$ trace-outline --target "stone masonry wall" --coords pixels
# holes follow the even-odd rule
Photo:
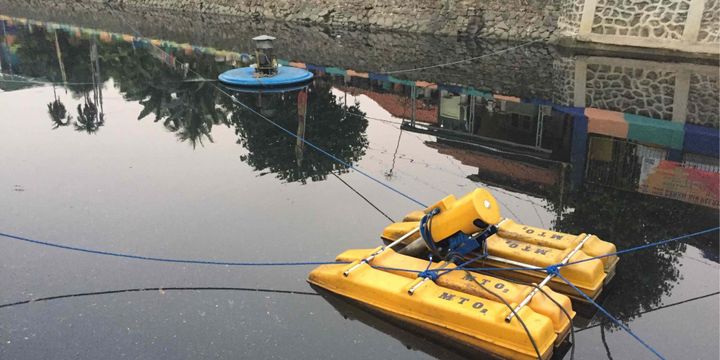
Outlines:
[[[114,0],[128,5],[161,8],[170,8],[210,13],[239,15],[249,17],[327,25],[339,27],[387,29],[402,31],[451,35],[469,35],[498,38],[549,39],[553,37],[562,4],[569,0],[416,0],[412,1],[400,0],[371,0],[367,1],[347,0],[266,1],[260,0]]]
[[[682,39],[683,32],[690,7],[690,0],[662,1],[645,1],[623,0],[619,7],[616,0],[600,0],[597,5],[592,28],[593,33],[612,35],[624,35],[676,40]]]
[[[461,84],[500,93],[523,97],[551,99],[556,91],[553,87],[556,75],[553,70],[553,61],[561,56],[556,46],[538,43],[495,55],[492,54],[516,44],[500,40],[482,41],[467,39],[460,41],[449,37],[377,30],[353,31],[275,21],[239,21],[235,16],[209,16],[193,12],[181,13],[150,9],[126,7],[121,19],[100,4],[68,3],[51,8],[38,6],[44,0],[0,0],[0,14],[71,24],[121,33],[131,33],[130,26],[146,37],[164,39],[242,52],[252,48],[251,37],[264,33],[275,35],[278,58],[325,66],[332,66],[368,72],[382,72],[420,67],[456,60],[487,55],[480,61],[410,72],[394,75],[400,78],[450,84]]]
[[[572,0],[407,0],[315,0],[293,1],[237,0],[57,0],[52,2],[40,1],[42,7],[74,4],[109,3],[117,7],[140,7],[150,9],[166,9],[175,11],[240,16],[248,19],[281,21],[349,29],[379,29],[405,32],[468,36],[501,39],[525,39],[554,40],[560,12],[568,7],[564,4]],[[25,3],[33,3],[38,1],[30,0]]]
[[[581,0],[585,3],[576,39],[583,41],[646,47],[664,48],[689,52],[714,53],[720,52],[720,0]]]
[[[714,54],[720,52],[720,0],[413,0],[305,0],[301,1],[279,0],[275,1],[257,0],[55,0],[49,1],[27,0],[39,7],[52,7],[66,5],[110,4],[118,8],[133,7],[189,13],[238,16],[245,20],[279,21],[297,24],[309,24],[336,29],[388,30],[403,32],[509,40],[539,40],[571,44],[574,40],[607,44],[657,48]]]

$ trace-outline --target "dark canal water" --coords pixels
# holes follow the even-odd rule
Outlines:
[[[213,23],[168,15],[153,23],[141,14],[83,16],[77,13],[0,11],[0,203],[0,232],[81,247],[147,256],[232,261],[324,261],[349,248],[373,248],[389,220],[368,201],[395,220],[418,207],[412,202],[347,169],[234,103],[207,80],[232,67],[237,51],[248,51],[247,39],[264,31],[280,34],[280,60],[299,62],[316,73],[316,80],[305,89],[285,93],[237,94],[237,99],[296,134],[427,204],[450,194],[463,195],[478,186],[488,187],[502,205],[503,214],[526,224],[573,233],[592,232],[621,249],[718,226],[718,66],[711,64],[621,58],[608,54],[569,53],[537,43],[502,55],[486,55],[514,44],[457,42],[449,39],[392,34],[355,34],[268,24]],[[320,298],[304,281],[311,267],[251,268],[158,263],[80,253],[0,238],[0,359],[394,358],[460,358],[464,356],[351,306]],[[716,234],[623,257],[601,303],[667,358],[718,359],[718,243]],[[649,359],[651,354],[619,328],[590,313],[576,319],[576,358]],[[488,57],[468,64],[388,75],[383,72],[484,55]],[[81,295],[12,305],[27,300],[75,294]],[[131,25],[148,38],[134,37]]]

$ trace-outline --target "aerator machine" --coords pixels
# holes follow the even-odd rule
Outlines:
[[[443,244],[450,249],[459,242],[455,239],[463,236],[456,233],[448,236],[455,228],[469,237],[486,241],[472,246],[478,246],[469,254],[473,261],[472,267],[511,268],[515,271],[504,271],[501,275],[520,282],[541,283],[580,301],[586,300],[563,281],[538,270],[559,264],[559,272],[592,299],[597,298],[605,285],[613,278],[618,257],[608,256],[598,259],[587,260],[591,258],[616,252],[615,245],[590,234],[573,235],[525,225],[500,216],[496,201],[488,192],[482,189],[478,189],[458,200],[453,196],[449,196],[438,203],[422,211],[416,211],[406,215],[402,222],[394,223],[384,229],[382,237],[385,242],[393,242],[417,227],[436,228],[431,233],[431,240],[437,244]],[[413,234],[403,239],[402,243],[407,245],[399,252],[413,256],[422,257],[426,252],[433,252],[432,246],[425,246],[427,250],[420,245],[429,243],[428,237]],[[471,201],[480,209],[472,210],[466,204]],[[453,215],[452,227],[446,227],[449,221],[443,220]],[[578,261],[584,261],[578,264],[566,265]],[[442,211],[443,206],[450,211]],[[464,252],[464,248],[460,246],[460,252]]]
[[[442,335],[483,351],[509,358],[520,359],[550,358],[554,348],[566,338],[574,315],[570,298],[561,292],[571,293],[553,275],[540,270],[550,265],[563,264],[614,251],[616,247],[591,235],[568,235],[530,227],[502,218],[497,202],[487,190],[477,189],[458,199],[451,195],[426,209],[408,214],[403,221],[386,227],[382,236],[387,245],[372,249],[347,250],[335,259],[343,264],[321,265],[311,272],[308,279],[310,283],[384,313],[393,318]],[[607,276],[603,261],[598,259],[560,268],[561,274],[583,290],[591,290],[591,296],[597,296]],[[478,271],[490,268],[498,271]],[[616,260],[607,262],[615,266]]]

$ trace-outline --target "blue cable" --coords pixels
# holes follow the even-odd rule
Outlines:
[[[0,232],[0,236],[35,244],[93,254],[151,261],[175,263],[233,266],[295,266],[341,264],[349,264],[349,262],[257,262],[229,262],[205,260],[177,259],[152,257],[135,255],[88,249],[53,243],[28,238]],[[614,253],[583,260],[574,263],[550,265],[543,270],[549,274],[553,274],[561,279],[602,312],[607,317],[656,355],[659,359],[666,360],[661,354],[641,339],[606,310],[559,273],[559,267],[608,256],[624,254],[685,239],[704,234],[720,229],[717,227],[698,232],[619,251]],[[432,258],[425,271],[369,265],[376,269],[395,271],[401,271],[417,273],[421,277],[427,277],[433,280],[437,280],[438,276],[457,270],[476,271],[509,271],[532,270],[540,271],[544,269],[511,268],[465,268],[464,266],[472,261],[468,261],[453,269],[446,268],[430,270]],[[439,274],[442,269],[443,273]]]
[[[429,256],[428,263],[424,271],[418,273],[418,277],[426,278],[435,281],[438,279],[438,272],[430,269],[433,263],[433,257],[431,253]]]
[[[417,204],[425,208],[428,206],[390,185],[376,178],[360,169],[317,146],[304,138],[281,126],[245,104],[238,100],[233,95],[229,94],[216,85],[214,86],[225,95],[230,97],[232,101],[240,105],[251,112],[255,114],[279,129],[304,143],[335,161],[348,168],[352,169],[373,181]]]
[[[36,244],[87,253],[151,261],[178,263],[236,266],[291,266],[314,265],[337,264],[349,264],[349,262],[331,262],[327,261],[313,262],[230,262],[206,260],[178,259],[153,257],[119,253],[89,249],[71,246],[48,242],[0,232],[0,236],[8,238]],[[466,268],[465,266],[469,261],[453,269],[445,268],[430,270],[426,270],[435,272],[444,271],[443,274],[454,270],[481,271],[547,271],[552,268],[558,268],[609,256],[620,255],[689,238],[700,235],[719,230],[720,226],[698,232],[689,234],[666,240],[656,242],[607,254],[566,264],[557,264],[544,268],[531,269],[527,268]],[[408,269],[385,267],[374,267],[379,269],[420,273],[420,271]]]
[[[655,247],[669,243],[678,241],[720,230],[720,227],[716,227],[697,232],[684,235],[673,238],[666,240],[659,241],[630,248],[607,254],[597,256],[586,259],[580,260],[573,262],[569,262],[565,264],[556,264],[556,266],[560,267],[572,265],[581,263],[597,259],[629,253],[634,252],[648,248]]]
[[[554,274],[561,279],[575,290],[579,294],[596,307],[607,317],[616,324],[642,344],[645,347],[653,353],[660,359],[665,360],[665,358],[655,349],[645,342],[617,319],[610,314],[609,312],[579,289],[567,279],[558,272]]]
[[[349,264],[349,262],[330,262],[326,261],[312,262],[232,262],[205,260],[179,259],[153,257],[127,254],[82,248],[59,244],[42,241],[4,233],[0,233],[0,236],[13,239],[41,245],[53,247],[62,249],[94,254],[141,260],[162,262],[195,264],[210,265],[237,266],[299,266],[316,265],[339,264]]]

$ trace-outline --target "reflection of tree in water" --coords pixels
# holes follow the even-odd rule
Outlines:
[[[78,99],[84,92],[93,90],[93,75],[89,55],[91,51],[91,41],[71,36],[64,31],[50,32],[40,27],[34,27],[32,32],[22,29],[17,32],[17,55],[19,59],[18,73],[28,77],[43,79],[52,82],[59,83],[68,82],[67,88],[73,92]],[[103,77],[96,80],[101,83],[108,78]],[[57,49],[61,49],[60,54]]]
[[[157,87],[151,88],[147,97],[139,102],[144,107],[137,119],[143,119],[151,113],[155,115],[154,122],[162,121],[165,128],[175,133],[180,141],[189,141],[193,148],[198,144],[203,145],[203,138],[207,138],[208,141],[213,142],[211,131],[213,126],[223,123],[227,117],[225,110],[215,104],[219,94],[213,86],[204,82],[177,82],[169,88]]]
[[[180,141],[189,141],[192,145],[194,149],[199,142],[202,146],[202,137],[206,137],[210,142],[214,142],[211,135],[212,126],[223,123],[226,119],[227,115],[223,109],[216,106],[215,101],[217,94],[215,90],[212,86],[205,83],[197,83],[198,88],[192,91],[181,92],[179,97],[171,100],[168,106],[170,114],[164,122],[165,127],[171,131],[175,132]]]
[[[63,31],[49,31],[36,26],[32,32],[25,29],[18,32],[20,71],[23,75],[44,79],[56,83],[65,83],[75,99],[80,99],[74,124],[76,130],[94,134],[106,121],[103,111],[102,86],[107,78],[113,78],[116,86],[126,100],[139,102],[143,107],[137,119],[144,119],[151,115],[166,128],[175,133],[179,140],[189,142],[194,147],[206,140],[212,142],[211,132],[214,125],[235,125],[240,144],[250,151],[242,158],[256,169],[276,173],[278,178],[291,182],[323,179],[332,171],[347,172],[344,167],[314,150],[303,146],[297,140],[233,102],[206,81],[189,81],[187,68],[168,65],[169,57],[158,51],[151,51],[148,44],[119,42],[109,44],[97,43],[94,37],[78,37]],[[304,121],[298,121],[297,92],[284,95],[263,94],[263,104],[257,108],[282,126],[306,137],[311,141],[341,159],[350,163],[358,161],[364,154],[367,143],[365,132],[367,121],[357,105],[345,106],[338,104],[328,85],[318,80],[311,88]],[[180,63],[187,63],[192,70],[212,79],[229,65],[217,63],[212,56],[173,52],[173,57]],[[53,101],[46,106],[54,127],[69,126],[71,117],[65,105],[55,96]],[[237,95],[245,103],[256,104],[257,94]],[[230,109],[234,115],[228,120]]]
[[[28,31],[18,31],[18,46],[17,54],[20,59],[19,71],[25,76],[45,79],[54,83],[68,83],[64,86],[71,91],[74,98],[83,98],[83,103],[77,105],[77,121],[73,124],[76,130],[94,134],[105,122],[102,106],[102,87],[105,80],[100,72],[100,57],[98,53],[98,46],[94,40],[86,40],[70,36],[66,32],[58,31],[49,32],[42,28],[34,28],[32,32]],[[54,128],[70,125],[72,117],[68,113],[66,107],[58,98],[55,87],[53,86],[54,101],[46,105]]]
[[[574,210],[555,221],[555,230],[572,233],[592,232],[607,241],[615,243],[619,249],[627,248],[674,237],[717,226],[717,217],[705,208],[658,197],[600,187],[595,187],[571,194],[567,208]],[[679,268],[679,258],[686,250],[685,243],[673,243],[623,256],[618,264],[616,275],[606,293],[607,297],[603,305],[620,320],[627,322],[639,316],[638,312],[647,310],[661,305],[662,297],[670,295],[674,286],[681,278]],[[608,322],[603,326],[614,330],[615,325]],[[717,236],[711,233],[708,237]]]
[[[86,95],[84,104],[77,104],[77,119],[74,124],[75,130],[91,134],[96,133],[100,127],[104,125],[104,114],[98,111],[97,107]]]
[[[53,85],[53,89],[54,101],[47,104],[48,109],[48,113],[50,117],[53,124],[52,128],[55,129],[66,126],[70,125],[72,120],[72,116],[68,114],[65,105],[61,102],[57,96],[56,92],[55,85]]]
[[[53,129],[66,126],[70,124],[72,120],[72,116],[68,115],[64,104],[58,98],[55,84],[52,85],[53,91],[54,101],[48,104],[48,111],[53,123]],[[62,51],[59,44],[59,39],[57,31],[56,29],[54,32],[54,41],[56,57],[63,82],[66,82],[67,77],[62,56]],[[63,120],[67,119],[67,121]]]
[[[127,100],[140,102],[143,106],[140,119],[152,114],[169,130],[176,133],[180,141],[188,141],[194,146],[201,144],[205,138],[212,142],[210,132],[213,125],[223,122],[226,117],[225,112],[215,105],[217,94],[213,86],[202,82],[186,82],[186,73],[173,68],[162,62],[150,50],[147,44],[118,42],[109,44],[97,43],[94,37],[87,38],[74,36],[63,31],[49,31],[40,27],[34,27],[32,33],[26,29],[18,30],[18,55],[20,59],[19,72],[25,76],[43,79],[56,83],[67,83],[66,88],[72,92],[73,98],[82,100],[77,106],[77,120],[74,127],[79,131],[94,133],[105,123],[103,108],[102,84],[110,77],[114,78],[120,91]],[[180,54],[178,60],[189,64],[193,70],[212,78],[222,70],[223,65],[216,63],[212,57]],[[68,125],[69,116],[65,105],[55,96],[54,101],[48,104],[48,112],[55,128]]]
[[[74,125],[77,131],[83,131],[89,134],[95,133],[103,126],[105,122],[103,106],[102,88],[103,84],[101,76],[97,44],[93,39],[91,45],[90,52],[89,50],[92,85],[92,100],[89,91],[84,91],[84,104],[78,104],[77,109],[78,114],[77,119]]]
[[[268,122],[240,106],[236,106],[231,119],[239,138],[238,142],[249,151],[241,158],[257,170],[271,172],[284,181],[306,183],[307,179],[314,181],[324,180],[331,171],[347,172],[345,167],[317,151],[308,147],[300,154],[296,151],[297,139],[280,130]],[[309,91],[304,132],[305,139],[350,164],[357,161],[364,155],[368,142],[365,133],[368,124],[364,114],[356,104],[346,107],[339,104],[330,90],[331,86],[318,78]],[[298,91],[284,94],[262,94],[260,102],[257,94],[237,94],[238,99],[274,121],[279,125],[291,131],[302,130],[298,121]]]
[[[153,113],[155,122],[162,122],[165,128],[175,133],[180,141],[189,141],[194,148],[198,144],[203,145],[204,138],[212,142],[211,130],[213,126],[226,122],[227,112],[216,103],[220,94],[214,86],[204,81],[188,81],[184,71],[173,68],[160,61],[145,49],[135,49],[126,44],[115,44],[108,71],[116,79],[120,91],[126,100],[138,102],[144,107],[137,119],[143,119]],[[202,74],[215,74],[220,71],[217,64],[210,57],[181,57],[180,61],[188,64],[193,70]]]

